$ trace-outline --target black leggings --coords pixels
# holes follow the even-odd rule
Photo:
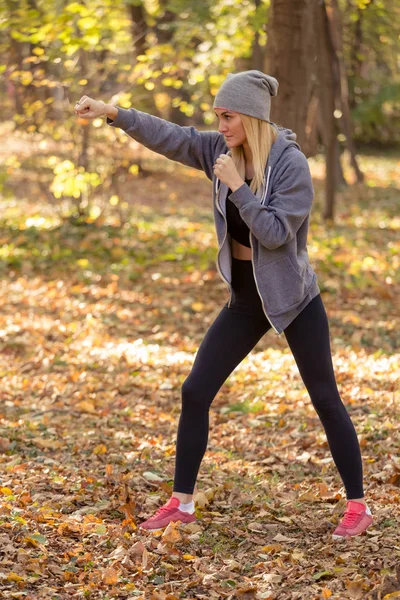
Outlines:
[[[262,310],[261,302],[254,281],[251,261],[232,258],[232,285],[233,291],[231,307],[226,303],[208,330],[199,348],[190,373],[182,385],[182,409],[178,427],[174,484],[173,491],[192,494],[201,462],[207,447],[209,427],[209,409],[215,396],[226,379],[271,327]],[[287,340],[314,407],[323,425],[334,461],[345,487],[347,499],[363,498],[361,453],[356,433],[348,413],[341,400],[335,378],[330,347],[328,320],[322,300],[318,294],[284,331]]]

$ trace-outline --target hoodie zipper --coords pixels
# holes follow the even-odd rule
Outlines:
[[[280,333],[277,330],[268,316],[268,315],[265,308],[264,301],[261,295],[258,285],[256,277],[253,259],[251,259],[254,279],[256,285],[257,291],[261,300],[263,311],[268,321],[275,332],[279,337]],[[251,238],[251,231],[249,231],[249,237],[250,245],[253,252],[253,248]]]
[[[220,252],[225,243],[227,235],[228,226],[226,217],[223,212],[219,204],[219,193],[220,187],[218,187],[218,179],[216,179],[216,205],[218,210],[222,216],[224,220],[225,224],[225,235],[223,241],[221,245],[218,249],[217,260],[217,267],[221,278],[225,281],[229,288],[230,298],[229,296],[228,308],[230,307],[232,298],[232,289],[231,285],[225,277],[222,272],[219,261],[220,256]]]
[[[258,293],[260,297],[262,305],[263,311],[268,321],[275,332],[278,336],[281,335],[277,330],[269,318],[265,308],[265,305],[259,289],[256,277],[254,264],[252,258],[252,263],[253,275]],[[267,179],[265,189],[262,195],[261,200],[261,204],[263,204],[266,198],[269,182],[271,170],[271,166],[269,166]],[[249,232],[249,240],[252,251],[252,257],[253,255],[253,248],[251,238],[252,235],[250,230]]]

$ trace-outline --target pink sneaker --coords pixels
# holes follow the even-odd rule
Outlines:
[[[169,501],[159,509],[157,511],[154,515],[138,526],[149,531],[155,531],[164,528],[171,522],[175,522],[180,521],[184,524],[194,522],[196,519],[195,513],[192,514],[185,512],[179,510],[180,500],[175,497],[171,497]]]
[[[371,513],[369,508],[364,506],[362,503],[355,501],[347,501],[346,510],[343,518],[333,533],[332,537],[335,539],[342,540],[346,538],[359,535],[367,529],[373,520]]]

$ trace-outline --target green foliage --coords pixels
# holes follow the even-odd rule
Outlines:
[[[70,160],[65,160],[55,166],[54,171],[54,179],[50,188],[56,198],[67,197],[72,197],[77,199],[89,193],[91,189],[96,187],[101,184],[102,180],[98,173],[92,172],[86,172],[83,167],[77,167]]]
[[[267,41],[266,28],[271,0],[261,0],[257,8],[254,1],[230,0],[171,0],[162,3],[157,0],[94,0],[90,2],[61,0],[8,0],[0,5],[0,97],[3,120],[13,123],[16,129],[60,145],[60,151],[54,150],[57,164],[63,165],[61,172],[55,173],[52,190],[56,197],[72,196],[77,199],[87,196],[89,210],[92,191],[119,167],[110,156],[101,163],[102,153],[87,153],[82,128],[73,111],[74,103],[84,94],[128,108],[132,106],[184,124],[191,118],[196,126],[211,126],[216,123],[212,108],[213,97],[229,71],[250,68],[255,32],[259,34],[259,44],[265,48]],[[356,139],[362,142],[396,143],[400,140],[399,59],[400,8],[395,0],[339,0],[343,21],[343,51],[349,84]],[[103,128],[101,122],[88,124],[87,147],[112,144],[115,155],[126,149],[127,139]],[[8,170],[0,172],[0,189],[5,188]],[[85,164],[85,174],[75,165]]]

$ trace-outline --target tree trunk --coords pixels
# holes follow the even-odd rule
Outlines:
[[[353,43],[351,51],[351,69],[352,75],[351,75],[350,98],[350,108],[352,109],[356,107],[354,85],[361,76],[362,61],[360,58],[363,39],[362,22],[364,11],[359,6],[357,9],[357,18],[354,25]]]
[[[301,146],[306,143],[306,125],[309,105],[312,95],[316,53],[315,44],[315,0],[273,0],[271,4],[270,15],[268,23],[268,46],[267,72],[276,77],[280,85],[277,98],[273,98],[271,104],[271,117],[276,122],[290,128],[296,132],[298,141]]]
[[[322,218],[334,220],[334,206],[337,176],[338,149],[337,136],[337,131],[334,113],[335,111],[335,76],[334,71],[335,65],[332,59],[333,49],[329,33],[329,26],[325,3],[321,1],[317,7],[317,30],[319,34],[317,38],[319,46],[317,66],[318,70],[320,109],[320,119],[323,142],[326,150],[325,206]]]
[[[252,47],[252,64],[251,69],[263,71],[264,61],[265,57],[264,48],[260,46],[259,39],[259,33],[256,27],[255,29],[253,42]],[[254,4],[256,13],[258,12],[261,5],[261,0],[255,0]]]
[[[133,48],[135,59],[140,55],[144,55],[147,48],[145,36],[148,29],[147,24],[145,18],[145,11],[142,5],[136,5],[130,4],[128,8],[131,20],[131,28],[133,44]]]
[[[334,50],[333,56],[337,63],[337,71],[338,79],[336,88],[337,92],[338,106],[340,107],[342,115],[339,122],[342,128],[342,132],[346,139],[346,144],[349,151],[351,164],[355,172],[357,181],[360,183],[364,180],[363,174],[358,165],[355,146],[353,140],[353,130],[349,106],[349,99],[347,77],[344,62],[342,37],[343,35],[341,16],[338,0],[331,0],[331,10],[327,11],[328,23],[328,29]]]

